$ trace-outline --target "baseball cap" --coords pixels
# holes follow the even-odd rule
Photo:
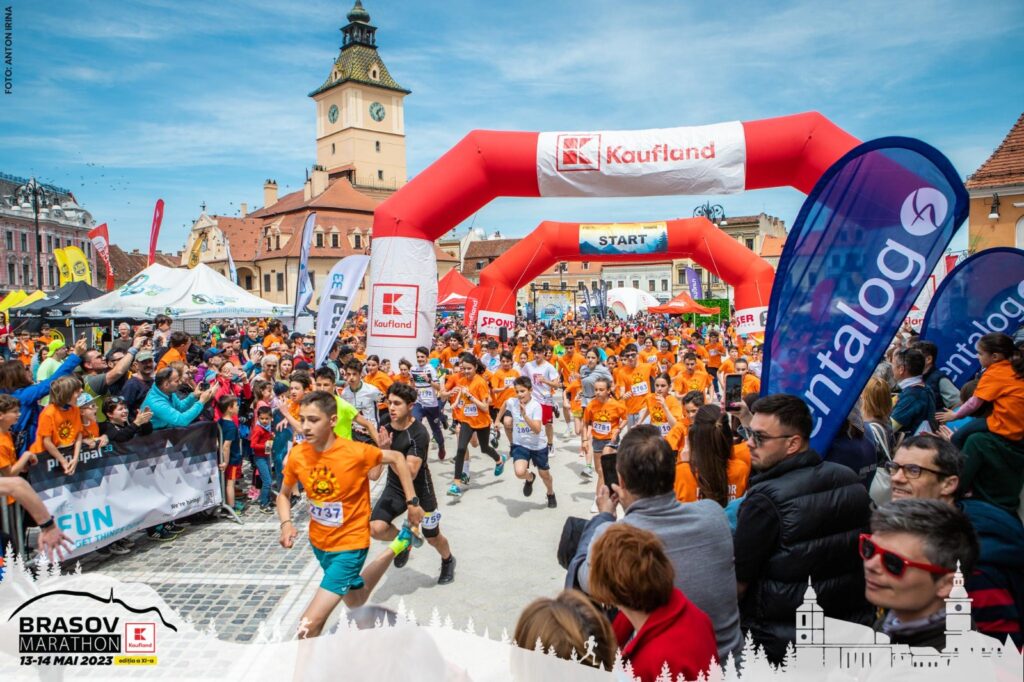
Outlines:
[[[93,404],[93,396],[83,391],[78,397],[77,401],[77,405],[79,408],[91,405]]]
[[[139,352],[136,356],[135,361],[140,362],[151,361],[155,359],[153,352],[146,350],[144,350]]]
[[[55,339],[48,344],[48,350],[51,355],[61,348],[65,347],[65,342],[61,339]]]
[[[210,360],[213,357],[220,354],[222,352],[218,349],[212,348],[205,351],[203,355],[203,360],[206,361]]]

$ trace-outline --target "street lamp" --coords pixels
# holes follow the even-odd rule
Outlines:
[[[39,224],[39,213],[42,208],[48,208],[57,204],[57,196],[52,190],[41,184],[33,177],[24,185],[17,188],[14,193],[15,204],[27,208],[32,208],[34,219],[34,230],[36,245],[36,287],[42,290],[42,275],[43,269],[41,251],[41,238]]]
[[[693,217],[705,217],[716,225],[723,226],[728,224],[726,218],[723,207],[717,204],[712,204],[706,201],[703,205],[696,207],[693,211]]]

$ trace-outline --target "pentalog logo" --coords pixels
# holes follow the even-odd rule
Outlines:
[[[372,310],[372,330],[378,336],[405,338],[415,338],[417,330],[417,316],[419,292],[419,285],[381,283],[373,285]]]
[[[822,424],[823,417],[828,416],[836,399],[844,392],[844,386],[851,378],[861,376],[853,369],[866,356],[874,356],[869,350],[878,343],[888,343],[891,331],[880,326],[890,324],[893,308],[931,272],[927,258],[928,241],[923,243],[925,253],[918,252],[915,242],[904,243],[898,231],[892,230],[874,260],[874,271],[866,270],[855,302],[837,298],[834,305],[837,311],[849,319],[837,329],[829,350],[816,354],[820,370],[811,377],[803,396],[811,408],[814,421],[812,436],[816,436]],[[906,233],[914,237],[926,237],[943,227],[949,212],[948,198],[934,187],[923,186],[909,193],[902,202],[899,213],[900,225]]]
[[[22,604],[10,615],[8,622],[18,616],[20,664],[24,666],[95,666],[118,665],[157,665],[157,624],[177,632],[176,627],[165,620],[159,608],[155,606],[139,608],[115,597],[112,587],[106,598],[87,591],[53,590],[33,597]],[[110,614],[110,609],[104,609],[103,615],[77,615],[89,600],[119,607],[133,615],[124,618]],[[39,602],[45,602],[48,607],[64,609],[74,608],[76,615],[55,615],[51,609],[46,615],[28,615],[29,610],[39,613]]]

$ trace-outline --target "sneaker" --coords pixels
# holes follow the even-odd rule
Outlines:
[[[239,500],[235,502],[233,508],[235,512],[240,514],[244,512],[246,508],[245,503]]]
[[[523,488],[523,492],[524,496],[528,497],[532,495],[533,490],[533,486],[536,475],[533,473],[532,477],[524,481]]]
[[[109,546],[98,549],[93,552],[100,557],[109,558],[112,554]]]
[[[116,542],[111,544],[104,548],[111,554],[117,555],[121,556],[129,554],[131,550],[122,546]]]
[[[557,507],[556,495],[550,493],[547,497],[547,507],[552,509]]]
[[[595,474],[594,469],[592,465],[586,465],[581,472],[581,476],[588,479],[592,479]]]
[[[129,548],[129,549],[135,546],[135,542],[129,538],[125,538],[117,542],[125,547]]]
[[[438,581],[440,585],[452,583],[454,581],[455,567],[456,562],[455,558],[452,554],[447,561],[442,560],[441,572]]]
[[[458,498],[462,496],[462,492],[457,484],[454,483],[450,485],[447,491],[447,495],[452,496]]]
[[[492,448],[497,448],[500,440],[499,432],[496,428],[492,432],[490,440],[490,444]]]
[[[397,542],[405,546],[399,553],[395,555],[394,564],[396,568],[402,568],[407,564],[411,551],[412,532],[408,526],[403,526],[396,539]]]
[[[276,511],[273,505],[268,504],[266,505],[262,505],[258,508],[260,512],[266,514],[272,514]]]
[[[176,534],[172,533],[165,528],[161,528],[160,530],[155,529],[151,529],[146,532],[147,537],[158,542],[165,542],[174,540],[177,536]]]
[[[164,530],[174,535],[178,535],[184,532],[186,528],[176,525],[174,522],[164,523],[163,526]]]
[[[187,519],[176,519],[173,523],[174,526],[180,528],[186,528],[192,525],[192,522]]]
[[[506,455],[502,455],[499,461],[496,465],[494,471],[494,476],[499,476],[503,473],[507,459]]]
[[[470,475],[466,472],[464,472],[460,475],[459,479],[462,484],[468,486],[470,482]]]
[[[446,459],[446,450],[444,449],[439,449],[438,454],[438,458],[441,462],[442,461]]]
[[[425,541],[422,535],[419,534],[416,530],[411,528],[407,519],[403,524],[403,530],[408,528],[411,536],[411,543],[414,548],[418,548],[422,547]]]

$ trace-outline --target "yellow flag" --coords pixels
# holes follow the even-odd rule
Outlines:
[[[71,268],[64,248],[60,248],[53,250],[53,254],[58,267],[59,275],[59,286],[63,286],[72,281]]]
[[[206,233],[201,236],[196,236],[189,254],[188,267],[191,269],[196,267],[201,261],[201,255],[203,250],[205,249],[207,238]]]
[[[92,285],[92,275],[90,266],[85,254],[78,246],[69,246],[64,249],[71,271],[72,281],[82,281]]]

